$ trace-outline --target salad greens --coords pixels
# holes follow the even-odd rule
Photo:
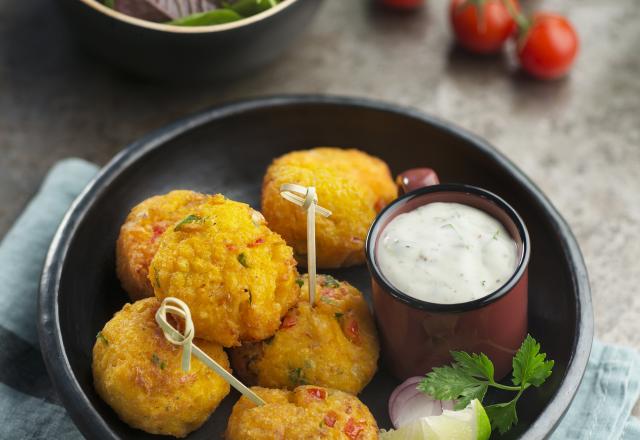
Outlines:
[[[540,344],[528,334],[523,343],[513,359],[512,363],[513,367],[512,385],[504,385],[496,382],[494,378],[494,366],[490,359],[484,354],[469,354],[465,352],[451,352],[454,359],[452,365],[433,369],[418,385],[418,389],[440,400],[456,400],[455,409],[463,409],[474,399],[482,401],[489,387],[515,392],[515,396],[507,402],[485,406],[493,430],[497,429],[502,433],[507,431],[518,422],[516,407],[517,402],[525,390],[531,386],[540,387],[551,374],[554,364],[554,360],[546,360],[546,353],[540,353]]]
[[[128,15],[144,20],[182,26],[205,26],[231,22],[255,15],[277,5],[282,0],[102,0],[103,5]]]

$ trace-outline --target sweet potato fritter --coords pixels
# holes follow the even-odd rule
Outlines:
[[[205,201],[208,196],[196,192],[184,190],[175,190],[163,195],[150,197],[134,207],[129,214],[121,228],[116,247],[116,268],[118,277],[132,301],[155,295],[153,289],[148,279],[148,271],[149,265],[159,246],[159,239],[164,231],[186,216],[196,206]]]
[[[266,401],[266,405],[257,406],[244,397],[237,402],[229,419],[225,436],[226,440],[271,440],[276,439],[299,440],[315,439],[354,440],[369,440],[378,438],[378,427],[368,408],[355,396],[336,390],[314,386],[301,386],[292,391],[255,387],[251,388]]]
[[[246,204],[229,200],[221,195],[215,195],[197,207],[185,218],[163,234],[159,248],[151,264],[149,277],[152,282],[156,296],[161,299],[170,296],[182,299],[190,307],[197,336],[221,344],[226,347],[237,346],[243,341],[255,341],[265,339],[273,335],[280,325],[280,319],[299,299],[300,287],[296,284],[297,272],[292,250],[279,235],[267,228],[263,216]]]
[[[379,352],[379,345],[374,323],[367,304],[361,292],[346,282],[340,282],[329,276],[319,275],[317,279],[317,297],[315,308],[308,304],[308,276],[299,279],[303,286],[301,290],[302,299],[298,306],[289,311],[273,338],[258,343],[246,343],[231,351],[231,360],[236,374],[249,384],[267,387],[292,389],[300,385],[309,384],[333,388],[357,395],[371,379],[376,371]]]
[[[332,268],[356,265],[364,262],[364,242],[369,228],[377,213],[397,196],[397,191],[388,167],[382,160],[355,149],[315,148],[310,150],[292,152],[273,160],[264,177],[262,191],[262,211],[269,224],[270,228],[282,235],[288,244],[293,247],[299,263],[306,265],[307,244],[306,239],[306,213],[301,208],[283,199],[280,195],[281,184],[290,183],[315,187],[320,205],[332,211],[332,215],[328,218],[317,216],[316,227],[317,264],[319,268]]]
[[[151,433],[183,437],[203,424],[230,390],[229,384],[196,358],[192,358],[190,372],[185,372],[181,369],[182,349],[169,343],[165,338],[154,317],[161,302],[155,298],[147,298],[132,304],[126,304],[104,327],[97,337],[93,350],[93,361],[92,365],[95,388],[104,401],[111,406],[121,419],[131,426]],[[195,338],[194,343],[220,364],[230,371],[228,358],[220,345]]]

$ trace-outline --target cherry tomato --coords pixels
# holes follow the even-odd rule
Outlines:
[[[424,4],[424,0],[380,0],[380,2],[383,6],[395,9],[408,10],[416,9]]]
[[[518,58],[523,69],[530,74],[541,79],[554,79],[565,75],[570,69],[578,53],[579,41],[576,31],[568,20],[560,15],[549,13],[536,13],[530,23],[524,30],[518,42]]]
[[[450,6],[450,18],[458,43],[463,47],[471,52],[485,54],[498,52],[505,42],[516,29],[516,24],[508,8],[502,0],[452,0]],[[519,10],[517,0],[510,0],[514,12]]]

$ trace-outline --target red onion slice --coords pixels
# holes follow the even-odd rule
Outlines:
[[[444,401],[436,400],[416,388],[423,376],[416,376],[408,379],[397,387],[392,393],[389,399],[389,415],[393,425],[397,429],[411,422],[423,417],[441,415],[444,409],[453,410],[454,405],[454,401]]]

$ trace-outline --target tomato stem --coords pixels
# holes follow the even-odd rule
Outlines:
[[[526,33],[531,24],[530,20],[525,17],[524,14],[520,13],[514,6],[511,0],[502,0],[507,10],[514,20],[516,22],[520,35],[522,35]]]

